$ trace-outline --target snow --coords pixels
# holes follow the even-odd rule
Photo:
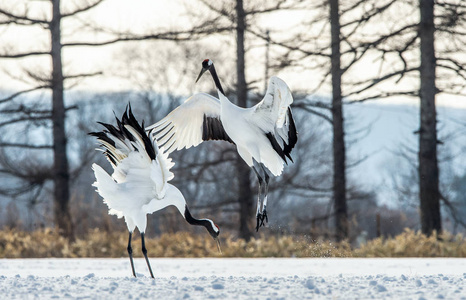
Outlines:
[[[144,259],[135,259],[137,278],[132,277],[128,257],[118,259],[0,259],[0,294],[3,299],[198,299],[396,299],[466,299],[466,259],[450,258],[367,258],[360,259],[348,258],[266,258],[262,259],[232,258],[215,258],[195,259],[173,258],[150,258],[151,264],[156,276],[155,280],[149,277]]]

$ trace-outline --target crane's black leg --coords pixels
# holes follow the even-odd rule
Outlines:
[[[254,165],[253,168],[253,169],[258,179],[259,187],[257,203],[256,217],[257,223],[256,228],[256,232],[257,232],[260,226],[260,223],[262,219],[261,208],[261,200],[262,184],[263,180],[261,176],[255,167]]]
[[[136,277],[134,265],[132,253],[131,241],[132,237],[132,232],[129,232],[129,239],[127,249],[129,255],[132,271],[134,277]]]
[[[146,262],[150,272],[151,277],[154,278],[154,277],[149,261],[147,254],[147,250],[145,246],[145,244],[144,233],[141,233],[142,249],[143,254],[145,258]]]
[[[263,165],[262,166],[263,170],[265,175],[264,174],[265,180],[265,188],[263,204],[262,217],[260,226],[263,226],[264,224],[264,220],[265,218],[265,222],[268,223],[268,218],[266,210],[267,202],[268,189],[269,185],[269,180],[270,178],[268,174]]]

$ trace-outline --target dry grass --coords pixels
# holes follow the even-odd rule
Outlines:
[[[218,253],[214,240],[205,235],[196,236],[182,232],[174,234],[164,234],[157,238],[145,240],[151,257],[466,257],[466,241],[461,235],[453,236],[447,233],[441,235],[439,240],[433,237],[427,237],[421,233],[406,229],[405,232],[393,238],[387,239],[380,238],[370,241],[359,248],[353,249],[347,242],[337,243],[326,241],[310,241],[305,238],[299,238],[287,236],[252,239],[248,242],[241,239],[234,239],[227,237],[221,239],[222,255]],[[60,257],[72,258],[79,257],[126,257],[127,232],[103,232],[96,229],[92,231],[85,237],[70,243],[51,228],[32,232],[26,232],[14,230],[6,230],[0,231],[0,258],[27,258]],[[139,236],[133,240],[133,253],[137,256],[141,256]]]
[[[454,236],[447,232],[440,235],[438,239],[433,235],[428,237],[421,233],[406,228],[403,233],[393,238],[389,239],[378,238],[370,241],[361,247],[353,251],[353,255],[357,257],[466,257],[466,239],[460,234]]]

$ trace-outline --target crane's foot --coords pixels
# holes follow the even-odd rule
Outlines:
[[[265,226],[264,221],[265,219],[265,223],[268,223],[268,217],[266,211],[265,207],[262,213],[261,219],[260,226]]]
[[[258,231],[261,225],[260,225],[262,221],[262,215],[263,214],[259,213],[256,215],[257,223],[256,228],[256,232]]]

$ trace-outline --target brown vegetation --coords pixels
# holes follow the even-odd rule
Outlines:
[[[184,232],[169,234],[163,234],[159,237],[146,240],[146,244],[151,257],[466,257],[466,239],[461,235],[442,234],[438,239],[433,236],[428,237],[421,233],[406,229],[405,232],[393,238],[379,238],[372,240],[358,248],[352,248],[349,243],[345,241],[338,243],[327,241],[317,241],[302,237],[284,236],[253,239],[249,241],[227,237],[221,239],[222,254],[218,253],[214,240],[203,235],[194,235]],[[123,232],[105,232],[95,229],[90,232],[84,237],[78,238],[73,242],[69,242],[52,229],[37,230],[31,233],[12,229],[0,231],[0,258],[43,258],[48,257],[69,258],[92,257],[126,257],[127,234]],[[136,256],[142,257],[138,236],[135,238],[133,251]]]

